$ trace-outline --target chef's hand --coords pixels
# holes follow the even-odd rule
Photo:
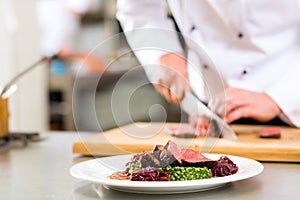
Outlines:
[[[65,60],[69,60],[73,57],[74,53],[72,49],[66,46],[62,46],[59,50],[56,55],[59,59],[67,61]]]
[[[204,116],[193,117],[189,116],[189,123],[193,128],[194,129],[197,136],[201,135],[204,136],[208,135],[210,131],[210,118],[202,117]]]
[[[241,89],[233,88],[228,88],[221,94],[217,95],[217,97],[211,100],[208,105],[212,110],[222,117],[224,117],[227,123],[230,123],[241,118],[251,118],[261,122],[266,122],[273,119],[277,116],[282,112],[278,105],[274,101],[271,97],[264,93],[253,92]]]
[[[84,62],[84,66],[87,67],[87,71],[90,73],[96,74],[98,73],[102,73],[106,72],[107,67],[102,59],[97,57],[92,54],[86,53],[79,53],[75,54],[72,50],[71,48],[63,47],[62,47],[58,53],[57,52],[56,57],[62,60],[67,62],[70,61],[77,61],[81,66]]]
[[[162,94],[166,99],[168,101],[172,103],[179,103],[183,97],[186,90],[190,91],[190,87],[187,69],[187,64],[185,58],[181,55],[174,53],[170,53],[163,55],[160,59],[160,63],[163,68],[164,74],[164,78],[160,79],[158,84],[154,84],[154,86],[158,92]]]

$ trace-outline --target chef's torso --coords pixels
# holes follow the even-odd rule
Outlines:
[[[254,91],[261,92],[265,91],[268,87],[282,76],[289,67],[300,66],[299,60],[300,52],[300,1],[296,0],[220,0],[216,1],[200,0],[201,1],[190,0],[178,1],[170,0],[169,5],[180,30],[185,38],[191,57],[197,55],[199,63],[194,64],[201,66],[201,70],[205,79],[211,79],[217,71],[224,80],[224,86],[237,87]],[[215,66],[201,56],[194,44],[196,44],[205,51]],[[196,75],[191,85],[201,85]]]

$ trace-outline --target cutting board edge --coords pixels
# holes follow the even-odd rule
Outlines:
[[[231,148],[227,148],[225,151],[220,148],[214,148],[210,153],[223,154],[228,155],[239,156],[248,158],[260,161],[285,162],[300,162],[300,152],[288,152],[284,154],[284,157],[282,152],[278,152],[267,149],[267,151],[254,150],[247,152],[240,151],[237,149]],[[120,144],[110,145],[102,145],[102,149],[110,149],[106,151],[105,150],[100,152],[96,148],[98,144],[78,142],[73,144],[73,153],[76,153],[84,155],[93,156],[106,156],[121,155],[139,153],[143,151],[149,151],[153,149],[152,145],[143,146],[138,148]],[[195,150],[195,148],[190,148]]]

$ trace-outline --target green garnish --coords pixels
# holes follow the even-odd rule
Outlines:
[[[142,168],[141,163],[141,159],[144,154],[144,152],[138,154],[136,154],[132,157],[130,161],[126,163],[125,167],[126,165],[126,167],[125,171],[131,173],[132,173]]]
[[[202,167],[182,167],[178,166],[172,167],[169,165],[163,168],[162,167],[162,171],[169,171],[170,173],[170,180],[173,181],[181,181],[192,180],[207,179],[212,177],[212,173],[211,170],[206,167],[200,168]]]
[[[141,166],[141,162],[139,161],[136,162],[131,164],[128,171],[130,173],[132,173],[142,168]]]

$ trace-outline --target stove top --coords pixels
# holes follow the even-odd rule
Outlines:
[[[18,146],[26,147],[30,142],[36,142],[41,140],[40,135],[39,133],[35,132],[30,133],[28,132],[12,132],[7,135],[8,136],[2,137],[0,139],[0,148],[6,146],[7,146],[12,143],[18,143]]]

